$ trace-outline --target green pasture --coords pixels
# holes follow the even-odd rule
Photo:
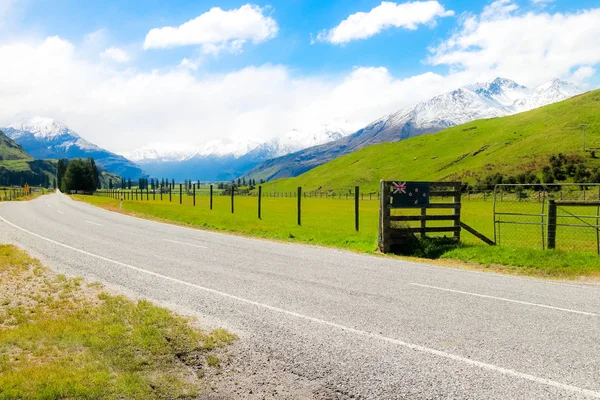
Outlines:
[[[123,211],[140,217],[175,223],[212,230],[236,233],[263,238],[343,248],[361,252],[374,253],[377,246],[379,203],[377,196],[359,201],[359,232],[354,230],[354,202],[352,198],[302,198],[302,226],[297,225],[297,197],[262,197],[262,219],[258,219],[258,198],[254,196],[234,196],[234,213],[231,212],[231,197],[216,194],[222,192],[214,190],[213,209],[209,208],[210,198],[197,192],[195,207],[192,198],[184,192],[180,203],[179,190],[172,193],[171,202],[168,194],[163,194],[161,202],[159,194],[140,197],[136,200],[123,200]],[[492,266],[497,270],[538,276],[571,277],[600,274],[600,258],[594,254],[597,248],[596,229],[591,227],[557,227],[557,251],[543,250],[542,221],[541,213],[545,212],[545,201],[534,196],[520,202],[513,194],[508,194],[495,204],[498,212],[536,214],[536,217],[504,216],[500,217],[503,222],[498,230],[500,246],[490,247],[463,229],[461,246],[435,254],[433,258],[452,259]],[[493,195],[463,195],[461,215],[461,220],[489,238],[494,239]],[[567,207],[559,209],[559,224],[582,224],[578,219],[569,215],[596,215],[597,208]],[[120,200],[101,196],[87,196],[86,202],[114,211],[118,210]],[[451,212],[443,209],[428,209],[427,213],[436,214]],[[449,222],[429,222],[430,226],[442,226]],[[401,211],[406,214],[420,213],[419,209]],[[596,218],[585,220],[594,225]],[[525,224],[512,224],[508,222],[525,222]],[[75,197],[83,201],[83,195]]]

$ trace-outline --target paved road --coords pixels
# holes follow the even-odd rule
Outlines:
[[[282,362],[288,370],[333,391],[339,398],[392,399],[402,398],[539,399],[600,398],[600,287],[552,282],[425,265],[314,247],[271,242],[188,229],[133,218],[72,201],[59,193],[29,201],[0,204],[0,241],[18,244],[55,269],[104,282],[140,296],[186,310],[234,330],[259,351]]]

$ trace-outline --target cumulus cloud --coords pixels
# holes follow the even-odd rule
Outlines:
[[[567,77],[571,75],[571,71],[582,66],[593,66],[600,62],[600,23],[600,9],[592,9],[569,13],[536,13],[532,12],[520,13],[516,4],[509,0],[499,0],[486,7],[479,16],[469,16],[463,20],[460,29],[448,39],[432,49],[428,62],[433,65],[448,65],[453,70],[467,71],[473,74],[483,74],[509,77],[525,84],[537,84],[556,77]]]
[[[115,47],[110,47],[105,50],[100,54],[101,58],[113,61],[117,63],[126,63],[130,61],[129,55],[123,50],[119,48]]]
[[[160,49],[192,45],[198,45],[207,53],[217,53],[224,50],[236,53],[241,51],[243,45],[247,42],[259,43],[275,37],[278,32],[277,22],[272,18],[264,14],[265,9],[255,5],[247,4],[239,8],[225,11],[218,7],[214,7],[207,12],[179,26],[174,27],[170,26],[151,29],[146,36],[144,43],[144,49]]]
[[[455,15],[453,11],[447,10],[437,1],[420,1],[403,3],[385,2],[385,1],[368,12],[359,12],[351,15],[337,26],[331,29],[320,32],[317,37],[317,40],[337,44],[342,44],[355,40],[368,38],[377,34],[384,30],[395,27],[413,30],[417,29],[418,25],[434,23],[436,18]]]
[[[10,59],[12,63],[0,63],[0,119],[5,121],[20,112],[31,112],[56,118],[63,121],[90,141],[114,151],[127,151],[155,142],[164,142],[167,136],[172,143],[202,144],[211,140],[229,138],[233,140],[266,140],[294,129],[310,131],[339,118],[360,126],[400,108],[465,83],[428,73],[404,79],[395,78],[385,67],[359,67],[336,76],[299,76],[283,65],[269,65],[249,67],[227,73],[193,73],[194,61],[185,62],[170,69],[139,71],[134,68],[118,69],[111,63],[95,63],[79,58],[79,51],[69,42],[58,37],[52,37],[40,42],[0,45],[0,59]]]

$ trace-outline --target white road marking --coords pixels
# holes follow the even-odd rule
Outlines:
[[[451,289],[427,285],[415,283],[410,283],[411,285],[426,288],[444,291],[461,294],[484,298],[526,305],[550,309],[567,312],[591,316],[598,316],[598,314],[589,312],[581,311],[558,307],[546,305],[544,304],[534,303],[505,298],[475,293],[462,291]]]
[[[266,309],[272,311],[335,328],[361,336],[379,340],[401,346],[416,351],[460,362],[483,369],[553,387],[578,394],[600,399],[600,392],[594,391],[563,383],[483,362],[474,360],[457,355],[415,344],[346,326],[314,317],[308,316],[295,312],[251,300],[234,295],[198,285],[137,267],[114,260],[67,245],[27,230],[12,223],[0,216],[1,220],[17,229],[46,241],[83,254],[152,276],[187,286],[234,300]]]
[[[86,222],[86,223],[98,226],[102,226],[104,225],[94,222],[85,220],[84,222]]]
[[[52,206],[48,203],[46,202],[45,204],[49,207],[51,208]]]
[[[57,212],[61,214],[66,214],[60,210],[57,210]]]
[[[207,249],[209,247],[205,246],[199,245],[182,242],[168,239],[163,239],[163,241],[179,244],[185,245],[193,247],[202,248]]]

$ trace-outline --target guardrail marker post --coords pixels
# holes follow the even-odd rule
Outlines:
[[[259,186],[258,189],[258,219],[261,219],[261,206],[262,190],[262,186]]]
[[[557,213],[557,209],[556,204],[554,200],[548,200],[548,217],[547,240],[547,249],[554,249],[556,246],[556,235]]]
[[[301,226],[301,202],[302,188],[300,187],[298,187],[297,192],[297,208],[298,216],[297,214],[298,220],[298,225]]]
[[[180,192],[180,200],[179,198],[180,202],[178,203],[182,204],[182,185],[180,182],[179,186]]]
[[[232,183],[231,190],[231,212],[233,215],[234,211],[234,193],[235,187]]]
[[[214,209],[213,208],[213,186],[211,183],[210,188],[210,196],[209,194],[210,200],[209,200],[210,202],[210,210]]]
[[[193,206],[196,206],[196,185],[194,182],[193,187]]]
[[[355,229],[358,233],[359,229],[359,186],[355,186],[354,193],[354,199],[355,219]]]

